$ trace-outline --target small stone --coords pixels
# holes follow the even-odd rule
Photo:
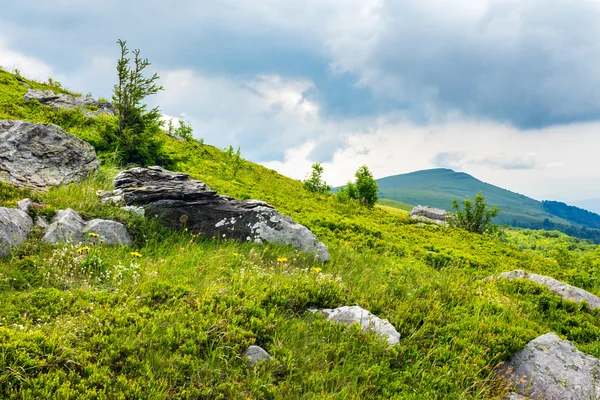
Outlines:
[[[49,226],[45,228],[45,233],[42,239],[42,241],[50,243],[69,242],[77,244],[84,241],[83,231],[85,224],[84,220],[72,209],[58,210]]]
[[[26,213],[28,213],[33,205],[33,203],[29,198],[25,198],[17,203],[17,208],[25,212]]]
[[[33,226],[33,222],[30,216],[24,211],[17,209],[12,209],[0,207],[0,257],[4,257],[9,255],[12,247],[20,245],[27,237]]]
[[[49,226],[50,223],[49,222],[46,218],[46,217],[39,215],[41,216],[37,216],[35,222],[35,226],[40,228],[44,228],[44,229]]]
[[[95,219],[86,223],[83,229],[83,233],[93,233],[99,235],[94,241],[109,246],[124,245],[131,245],[133,242],[132,238],[124,224],[118,222],[109,220]]]
[[[259,362],[267,360],[271,360],[273,359],[264,349],[259,346],[253,345],[250,345],[243,355],[248,359],[250,364],[253,365],[257,364]]]

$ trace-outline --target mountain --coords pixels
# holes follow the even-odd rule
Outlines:
[[[453,200],[461,200],[467,195],[472,197],[481,190],[484,194],[489,205],[498,205],[501,211],[494,221],[499,224],[536,229],[556,229],[577,236],[600,242],[600,215],[561,203],[549,201],[539,201],[518,193],[513,192],[482,181],[464,172],[457,172],[450,169],[433,169],[419,171],[382,178],[377,180],[382,198],[416,205],[420,204],[450,210]]]
[[[571,203],[576,206],[587,210],[595,213],[600,214],[600,198],[596,198],[598,199],[589,199],[576,201],[572,201]]]

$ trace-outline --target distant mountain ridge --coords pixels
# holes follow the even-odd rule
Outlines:
[[[450,210],[453,200],[461,200],[467,195],[472,197],[480,191],[484,192],[488,204],[497,206],[502,210],[494,222],[499,224],[536,229],[556,229],[574,236],[590,239],[600,243],[600,215],[562,203],[551,201],[539,201],[526,196],[482,181],[464,172],[457,172],[450,169],[429,169],[377,179],[379,185],[381,198],[393,200],[415,205],[420,204]]]
[[[597,214],[600,214],[600,198],[595,198],[597,199],[588,199],[584,200],[574,201],[571,202],[573,205],[589,211],[593,212]]]

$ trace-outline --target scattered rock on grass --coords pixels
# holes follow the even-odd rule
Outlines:
[[[426,222],[433,223],[444,226],[448,225],[447,221],[450,217],[449,213],[442,209],[434,208],[431,207],[418,205],[412,209],[410,214],[410,218],[413,219]]]
[[[100,166],[94,148],[89,144],[64,131],[60,127],[50,124],[46,125],[14,120],[1,120],[0,125],[0,181],[17,186],[38,190],[44,190],[52,186],[68,183],[85,179]]]
[[[522,270],[515,270],[500,274],[499,277],[505,278],[510,280],[521,279],[527,279],[545,286],[552,292],[566,299],[575,301],[577,302],[586,301],[591,309],[600,308],[600,298],[580,288],[578,288],[550,277],[526,272]]]
[[[50,90],[37,90],[29,89],[24,96],[24,100],[38,100],[41,104],[53,107],[56,109],[81,109],[86,116],[91,116],[106,115],[115,116],[115,111],[113,105],[109,102],[100,102],[90,97],[86,96],[74,97],[67,94],[58,94]],[[97,111],[88,111],[87,106],[96,107]]]
[[[144,207],[146,216],[159,218],[165,226],[175,229],[187,229],[193,233],[201,233],[206,237],[213,237],[221,239],[233,239],[246,242],[271,242],[285,245],[289,244],[306,253],[314,254],[317,260],[324,262],[330,259],[327,249],[308,228],[295,222],[291,218],[281,214],[267,203],[255,200],[246,200],[242,201],[219,195],[200,181],[192,179],[186,174],[168,171],[160,167],[136,168],[120,172],[114,180],[115,191],[97,193],[103,200],[133,206]]]
[[[359,323],[364,331],[369,330],[379,334],[385,337],[388,343],[393,345],[399,343],[400,335],[396,330],[394,326],[386,319],[381,319],[364,309],[358,306],[344,306],[333,309],[310,310],[310,311],[323,313],[327,319],[343,324],[349,325],[355,323]]]
[[[264,349],[259,346],[252,345],[245,351],[244,355],[248,360],[251,365],[254,365],[259,362],[273,359]]]
[[[10,251],[12,247],[20,245],[26,238],[33,227],[33,222],[30,216],[24,211],[17,209],[12,209],[0,207],[0,257],[4,257],[10,254]]]
[[[502,368],[503,375],[509,382],[515,384],[515,388],[518,393],[536,400],[567,400],[600,399],[600,360],[584,353],[579,350],[569,341],[560,339],[555,333],[548,333],[529,342],[523,350],[517,353]]]

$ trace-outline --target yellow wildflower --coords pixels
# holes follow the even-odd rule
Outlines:
[[[131,254],[130,252],[131,256],[136,257],[143,257],[141,256],[143,255],[138,252],[131,252]]]
[[[91,237],[95,238],[99,237],[99,234],[98,233],[90,232],[87,234]]]
[[[81,247],[76,250],[77,253],[81,253],[89,251],[91,249],[88,247]]]
[[[288,261],[288,259],[284,257],[278,257],[277,260],[277,262],[282,263],[284,263]]]
[[[312,270],[318,273],[321,272],[322,269],[317,267],[313,268],[312,269]]]
[[[235,257],[239,257],[239,254],[237,253],[233,253],[234,258]]]

